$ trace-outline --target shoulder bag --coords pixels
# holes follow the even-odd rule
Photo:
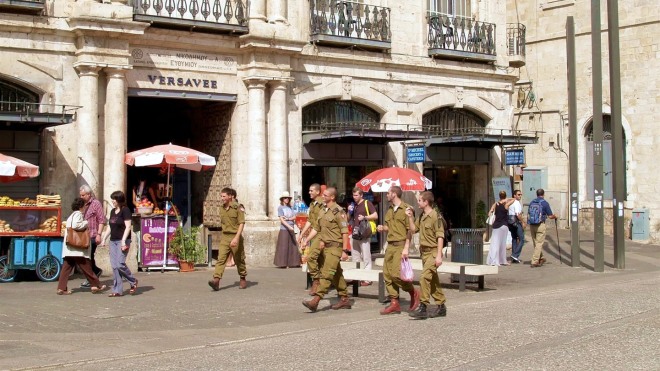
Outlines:
[[[67,226],[72,223],[68,222],[67,223],[66,242],[65,240],[66,245],[72,248],[80,249],[85,250],[89,248],[91,243],[89,228],[85,228],[84,230],[75,230],[74,228]]]
[[[377,227],[375,221],[371,220],[369,220],[369,224],[371,228],[371,234],[374,235],[377,231]],[[365,200],[365,209],[367,216],[370,215],[369,208],[368,210],[368,205],[369,201],[367,200]]]

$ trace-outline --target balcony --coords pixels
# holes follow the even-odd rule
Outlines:
[[[507,25],[507,41],[509,61],[509,66],[517,68],[524,66],[526,64],[525,59],[525,42],[526,28],[523,24],[511,23]]]
[[[370,50],[391,50],[390,8],[374,6],[348,1],[310,0],[310,41],[316,44],[355,47]]]
[[[45,0],[0,0],[0,12],[13,13],[38,14],[42,13],[45,7]]]
[[[427,16],[428,30],[428,52],[429,56],[436,58],[462,60],[491,63],[496,61],[496,25],[491,23],[476,21],[472,19],[438,13],[429,12]]]
[[[247,0],[132,0],[135,21],[149,22],[156,26],[164,28],[184,29],[192,31],[215,33],[246,34],[248,30],[249,9]]]

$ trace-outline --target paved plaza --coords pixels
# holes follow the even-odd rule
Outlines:
[[[75,277],[70,283],[74,296],[56,296],[56,283],[43,283],[24,274],[19,282],[0,284],[0,340],[3,350],[0,356],[0,369],[122,370],[131,369],[187,370],[192,369],[288,370],[315,369],[372,369],[376,370],[431,369],[501,370],[508,369],[645,369],[660,369],[660,247],[627,241],[626,270],[612,269],[612,246],[606,246],[605,273],[594,273],[591,268],[593,247],[592,236],[585,233],[580,237],[584,267],[570,268],[569,231],[559,231],[564,264],[558,262],[555,232],[552,227],[546,247],[548,261],[543,267],[531,269],[529,265],[532,249],[528,241],[523,250],[525,264],[501,267],[498,276],[486,276],[486,290],[478,292],[475,285],[461,293],[445,274],[440,277],[447,296],[448,317],[414,321],[406,314],[380,317],[376,284],[362,289],[351,310],[332,311],[328,306],[337,299],[334,290],[321,303],[319,312],[311,313],[300,304],[306,298],[304,274],[298,269],[249,268],[248,290],[239,290],[236,269],[228,269],[219,292],[212,292],[206,283],[213,271],[202,266],[194,273],[139,272],[140,289],[136,295],[116,298],[92,294],[77,288],[82,279]],[[403,293],[402,307],[408,307],[408,295]]]

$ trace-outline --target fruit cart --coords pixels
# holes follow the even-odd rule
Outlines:
[[[35,270],[38,278],[45,282],[58,280],[62,263],[62,246],[63,242],[62,233],[61,208],[57,206],[39,206],[34,203],[11,203],[10,207],[6,201],[0,205],[0,238],[10,238],[9,248],[6,255],[0,256],[0,282],[12,282],[20,269]]]

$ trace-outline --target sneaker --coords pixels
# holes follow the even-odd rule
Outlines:
[[[84,282],[80,284],[80,287],[83,288],[90,288],[91,285],[90,285],[89,281],[85,280]]]
[[[514,264],[518,264],[522,262],[519,259],[512,256],[511,259],[511,263]]]
[[[445,304],[444,303],[436,307],[436,309],[432,311],[430,311],[428,316],[429,318],[444,317],[446,316],[446,312],[447,312]]]
[[[429,317],[426,304],[422,303],[421,302],[416,310],[409,313],[409,316],[418,319],[426,319]]]

